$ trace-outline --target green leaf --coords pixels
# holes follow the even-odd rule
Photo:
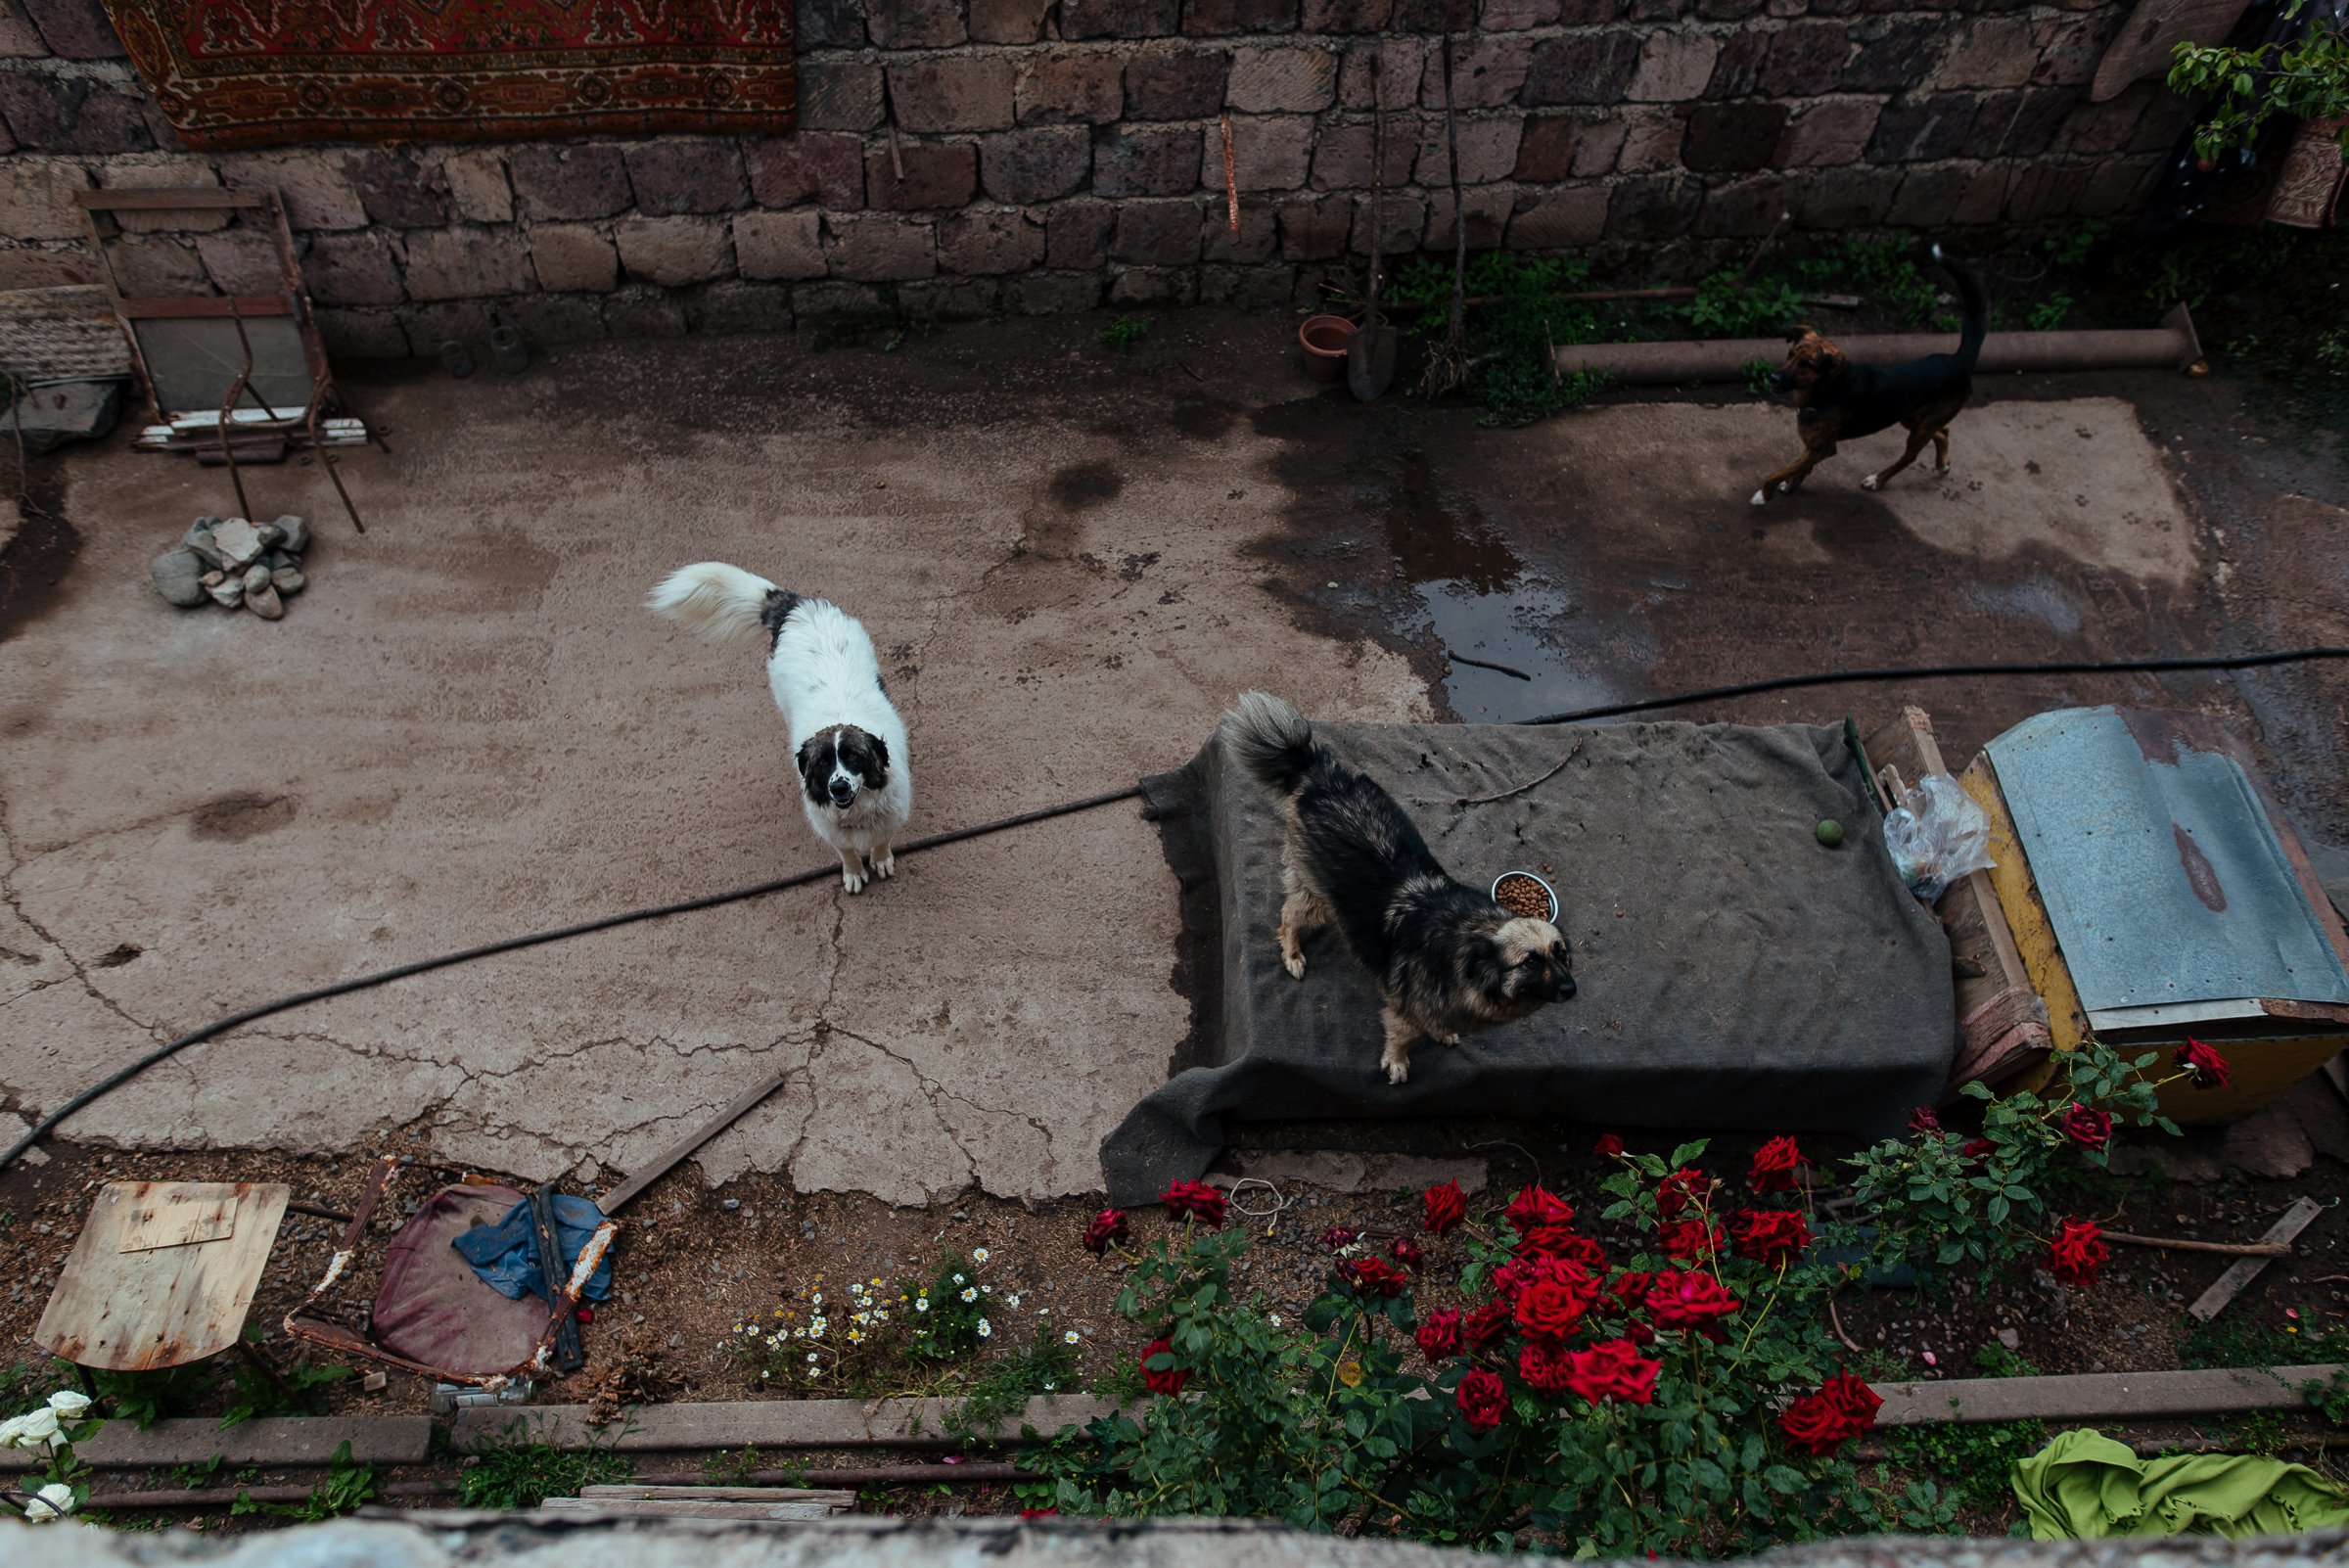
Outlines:
[[[1678,1145],[1670,1156],[1669,1165],[1675,1170],[1688,1166],[1703,1155],[1709,1145],[1709,1139],[1696,1139]]]

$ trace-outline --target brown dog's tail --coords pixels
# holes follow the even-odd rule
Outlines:
[[[1966,373],[1970,375],[1976,365],[1988,332],[1989,312],[1987,297],[1977,276],[1946,254],[1937,242],[1931,249],[1932,257],[1952,274],[1957,283],[1963,308],[1960,344],[1957,355]]]

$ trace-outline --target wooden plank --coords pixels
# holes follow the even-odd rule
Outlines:
[[[782,1521],[823,1520],[838,1511],[825,1503],[782,1502],[771,1503],[594,1498],[548,1498],[540,1503],[539,1513],[604,1518],[624,1517],[650,1517],[726,1520]]]
[[[125,1420],[109,1421],[92,1439],[75,1447],[76,1458],[101,1469],[137,1469],[207,1462],[216,1453],[234,1465],[321,1466],[329,1464],[339,1445],[349,1442],[354,1462],[393,1464],[422,1463],[430,1456],[433,1421],[427,1414],[392,1416],[279,1417],[253,1418],[223,1429],[215,1418],[165,1419],[142,1429]],[[0,1451],[0,1470],[28,1469],[35,1460],[17,1450]]]
[[[623,1420],[602,1427],[589,1424],[585,1406],[470,1407],[456,1412],[450,1441],[460,1452],[496,1447],[521,1439],[566,1450],[608,1448],[620,1452],[689,1451],[759,1448],[960,1447],[944,1429],[949,1402],[906,1399],[879,1401],[781,1399],[647,1406],[629,1409]],[[1084,1425],[1117,1407],[1087,1395],[1034,1397],[1020,1414],[1003,1422],[1002,1435],[1015,1439],[1024,1424],[1049,1436],[1065,1425]]]
[[[2332,1363],[2270,1368],[2231,1368],[2144,1373],[2083,1374],[1997,1379],[1962,1379],[1873,1384],[1873,1390],[1884,1402],[1875,1421],[1878,1427],[1953,1422],[2001,1422],[2026,1419],[2133,1421],[2305,1407],[2304,1385],[2328,1381],[2339,1368]]]
[[[577,1496],[583,1499],[642,1499],[818,1503],[844,1512],[855,1504],[856,1493],[844,1489],[814,1489],[784,1487],[660,1485],[590,1485],[581,1487]]]
[[[250,319],[295,315],[299,313],[290,294],[275,295],[158,297],[125,298],[119,301],[120,314],[133,319],[226,318],[233,313]]]
[[[2086,1016],[1987,754],[1979,754],[1958,776],[1961,787],[1984,809],[1990,820],[1990,852],[1996,863],[1988,873],[2030,985],[2045,1006],[2053,1051],[2073,1050],[2088,1034]],[[2044,1063],[2017,1081],[2020,1087],[2038,1088],[2052,1071]]]
[[[776,1091],[800,1069],[796,1067],[775,1073],[752,1086],[727,1105],[720,1112],[598,1200],[598,1206],[606,1216],[613,1215],[639,1193]]]
[[[236,1212],[235,1194],[224,1189],[202,1194],[187,1188],[158,1188],[135,1202],[124,1223],[117,1250],[124,1252],[144,1251],[230,1238],[234,1234]]]
[[[2207,1322],[2227,1307],[2274,1259],[2245,1256],[2234,1264],[2187,1309],[2190,1316]],[[2321,1205],[2303,1196],[2260,1239],[2263,1243],[2286,1244],[2292,1241],[2323,1212]]]
[[[115,1183],[101,1189],[35,1331],[34,1341],[56,1356],[89,1366],[115,1370],[152,1370],[200,1360],[236,1345],[291,1192],[284,1183]],[[134,1218],[154,1203],[176,1193],[200,1202],[225,1197],[234,1202],[234,1233],[223,1238],[147,1251],[121,1250]]]

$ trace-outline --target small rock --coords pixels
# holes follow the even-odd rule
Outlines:
[[[270,569],[256,561],[242,574],[242,580],[248,594],[253,593],[270,584],[272,578]]]
[[[284,612],[283,602],[274,587],[265,581],[259,588],[247,591],[244,602],[246,608],[264,619],[273,621],[282,619]]]
[[[208,528],[199,527],[191,530],[183,540],[184,547],[192,551],[214,569],[225,569],[229,564],[228,558],[218,545],[213,534]]]
[[[218,570],[212,570],[203,574],[199,580],[202,584],[207,588],[227,580],[224,573]]]
[[[274,526],[283,533],[282,548],[291,553],[299,555],[304,552],[310,540],[310,535],[305,520],[299,516],[282,515],[275,520]]]
[[[1999,1343],[2009,1352],[2019,1351],[2019,1332],[2014,1328],[2009,1326],[2001,1328],[1997,1335]]]
[[[212,540],[229,567],[242,568],[257,561],[265,546],[257,529],[246,519],[230,518],[222,521],[211,530]]]
[[[237,608],[244,599],[244,588],[241,579],[226,579],[207,585],[207,591],[216,603],[231,609]]]
[[[361,1387],[364,1392],[373,1393],[384,1391],[388,1386],[388,1374],[380,1370],[369,1372],[363,1377]]]
[[[263,545],[265,550],[272,550],[281,544],[285,536],[283,530],[273,523],[258,525],[255,530]]]
[[[967,1222],[969,1218],[968,1210],[959,1209],[954,1211],[952,1217],[955,1222]]]
[[[154,558],[150,564],[151,584],[159,594],[171,604],[183,607],[199,606],[207,600],[204,562],[191,550],[183,548]]]
[[[294,557],[282,549],[272,549],[265,553],[262,560],[274,571],[292,568],[298,564]]]
[[[668,1342],[668,1349],[680,1349],[683,1344],[683,1338],[681,1333],[672,1333]]]
[[[721,1207],[727,1211],[738,1211],[741,1207],[741,1201],[737,1198],[730,1197],[722,1200]]]
[[[277,592],[284,597],[299,593],[306,584],[306,579],[298,569],[290,567],[276,569],[272,574],[271,580]]]

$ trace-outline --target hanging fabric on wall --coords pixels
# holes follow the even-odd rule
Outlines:
[[[192,149],[206,151],[333,141],[471,141],[667,132],[770,133],[791,129],[796,100],[793,0],[106,0],[115,27],[167,119]]]

